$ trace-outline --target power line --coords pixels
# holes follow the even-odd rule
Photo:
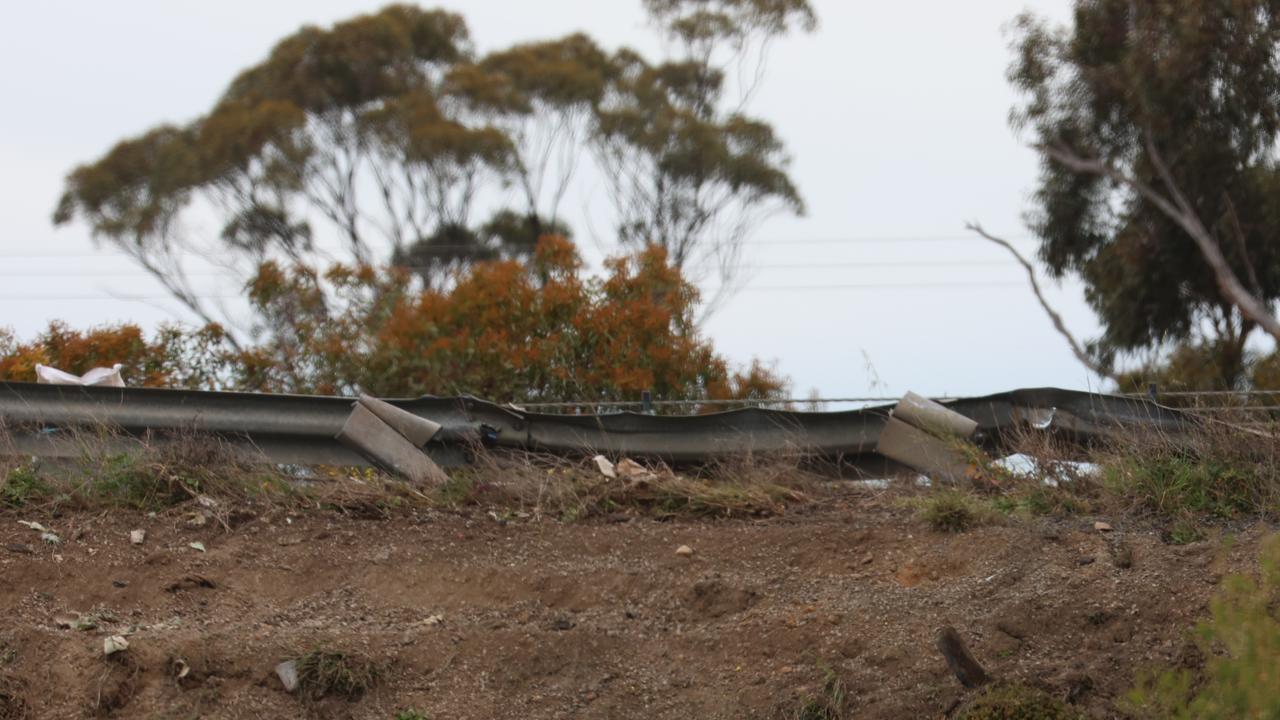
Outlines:
[[[844,237],[746,240],[743,245],[749,246],[813,245],[904,243],[944,243],[974,241],[983,242],[981,237],[974,235],[904,235],[902,236],[848,236]],[[0,253],[0,258],[61,258],[114,256],[131,257],[129,253],[117,250],[106,249],[99,251],[58,253],[36,252],[11,252]],[[431,244],[434,249],[472,249],[474,245],[464,244]],[[181,251],[171,254],[178,256],[205,257],[209,252]],[[1014,242],[1034,240],[1034,236],[1012,236],[1004,238]]]
[[[1006,261],[912,261],[883,261],[815,263],[773,263],[744,266],[743,271],[768,270],[808,270],[878,268],[1018,268],[1017,263]],[[140,270],[123,270],[51,271],[20,271],[0,272],[0,277],[76,277],[80,278],[101,277],[152,277],[151,273]],[[183,273],[188,277],[221,277],[244,278],[248,275],[230,270],[208,270]],[[397,268],[411,271],[436,269],[428,266],[401,266]]]
[[[988,289],[1026,287],[1024,282],[972,282],[959,281],[951,282],[861,283],[821,285],[796,285],[744,286],[740,292],[817,291],[884,290],[917,289],[921,290],[936,289]],[[130,301],[173,300],[173,296],[165,294],[149,295],[114,295],[103,293],[95,294],[34,295],[18,294],[0,294],[0,301],[107,301],[111,300]],[[245,295],[195,294],[196,299],[219,299],[224,300],[243,299]],[[707,292],[715,292],[720,288],[702,288]]]

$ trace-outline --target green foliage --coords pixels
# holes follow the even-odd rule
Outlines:
[[[1263,544],[1260,556],[1260,580],[1238,575],[1226,578],[1210,605],[1210,617],[1197,625],[1196,638],[1206,658],[1204,669],[1198,672],[1183,667],[1145,674],[1128,697],[1138,717],[1208,720],[1225,720],[1237,718],[1271,718],[1280,716],[1280,684],[1275,671],[1280,664],[1280,627],[1274,609],[1280,597],[1280,537],[1273,536]]]
[[[586,35],[524,43],[477,58],[463,17],[448,11],[394,5],[323,28],[307,26],[280,40],[265,59],[241,71],[207,113],[181,126],[162,126],[116,144],[103,157],[72,170],[53,218],[58,225],[78,219],[157,278],[173,296],[208,321],[214,319],[182,272],[181,251],[197,245],[255,265],[268,260],[315,263],[317,237],[338,238],[353,265],[408,264],[431,284],[444,285],[457,266],[495,258],[528,258],[539,236],[568,233],[557,212],[580,158],[603,143],[641,188],[660,187],[656,203],[643,210],[638,195],[613,192],[628,244],[633,250],[651,242],[665,246],[678,267],[684,267],[688,245],[720,244],[725,238],[712,236],[713,225],[730,221],[737,232],[753,226],[753,210],[774,199],[797,211],[802,204],[785,170],[783,147],[766,122],[717,111],[721,74],[706,57],[652,66],[630,49],[611,56]],[[812,25],[814,15],[806,0],[720,1],[712,11],[743,32],[776,36],[793,24]],[[184,213],[217,212],[222,228],[217,238],[188,238],[182,230]],[[519,197],[513,206],[497,206],[489,223],[473,223],[474,204],[478,196]],[[662,17],[684,16],[688,9],[667,3]],[[255,329],[259,335],[274,329],[266,321]]]
[[[398,712],[395,716],[393,720],[429,720],[428,716],[415,710],[410,709]]]
[[[0,479],[0,506],[14,508],[20,508],[49,495],[50,488],[33,465],[28,463],[4,470],[0,467],[3,475]]]
[[[1235,462],[1231,457],[1192,454],[1171,449],[1161,450],[1150,449],[1146,452],[1117,454],[1103,464],[1103,483],[1113,492],[1134,502],[1139,508],[1167,521],[1185,521],[1193,515],[1224,519],[1243,514],[1275,515],[1275,477],[1267,469],[1256,464]],[[1187,537],[1188,531],[1183,529],[1178,534]]]
[[[1003,683],[988,687],[961,707],[955,716],[956,720],[1082,720],[1083,714],[1044,692],[1024,685]]]
[[[707,253],[735,252],[742,233],[728,232],[735,241],[724,245],[725,223],[736,224],[753,213],[774,212],[780,207],[801,214],[805,206],[785,170],[788,160],[781,142],[767,124],[738,114],[724,116],[718,112],[724,81],[723,73],[702,63],[690,61],[652,65],[631,51],[620,51],[616,57],[620,75],[614,91],[600,104],[596,142],[603,171],[618,202],[619,239],[625,246],[642,247],[651,243],[665,248],[675,265],[682,268],[707,260]]]
[[[1164,159],[1177,186],[1219,242],[1235,272],[1267,302],[1280,298],[1280,246],[1270,240],[1280,232],[1280,181],[1275,150],[1280,130],[1280,56],[1273,51],[1280,41],[1280,8],[1267,0],[1177,0],[1137,3],[1126,0],[1073,0],[1072,26],[1058,29],[1028,14],[1016,20],[1015,56],[1008,75],[1025,100],[1014,112],[1014,126],[1027,129],[1041,152],[1041,173],[1031,225],[1041,240],[1040,256],[1054,276],[1077,275],[1085,284],[1086,298],[1105,326],[1094,348],[1105,361],[1114,355],[1187,342],[1213,348],[1214,367],[1192,382],[1200,386],[1232,386],[1241,375],[1244,343],[1253,329],[1223,296],[1214,277],[1189,235],[1144,197],[1101,176],[1076,172],[1050,157],[1052,147],[1103,161],[1154,188],[1167,189],[1154,155]]]
[[[20,507],[47,500],[84,507],[127,508],[146,511],[159,510],[186,502],[203,495],[228,500],[244,500],[263,497],[284,500],[293,494],[283,479],[269,468],[247,464],[234,455],[215,438],[190,435],[152,438],[150,444],[134,443],[127,451],[118,448],[131,440],[106,433],[63,429],[64,439],[80,449],[72,463],[44,466],[22,465],[9,470],[0,480],[0,507]]]

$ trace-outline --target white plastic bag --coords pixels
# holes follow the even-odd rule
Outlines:
[[[111,368],[95,368],[89,371],[82,376],[77,376],[55,368],[38,364],[36,366],[37,383],[44,384],[119,387],[126,387],[121,374],[122,364],[117,363]]]

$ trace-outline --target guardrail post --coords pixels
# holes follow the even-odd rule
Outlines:
[[[652,394],[650,390],[644,390],[642,394],[642,412],[645,414],[653,414],[652,399]]]
[[[1158,401],[1158,384],[1154,382],[1148,383],[1148,395],[1151,401],[1155,402]]]

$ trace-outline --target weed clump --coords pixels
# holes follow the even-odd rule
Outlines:
[[[949,488],[939,490],[917,501],[919,513],[933,531],[949,533],[958,533],[966,531],[985,522],[989,515],[988,511],[973,495],[956,489]]]
[[[357,700],[375,685],[380,675],[378,667],[371,661],[352,654],[336,651],[314,650],[296,659],[296,665],[299,689],[306,698],[317,700],[326,697],[340,697],[349,700]]]
[[[0,476],[0,507],[20,508],[36,502],[50,494],[50,489],[48,485],[41,477],[32,463],[25,463],[11,468],[6,471]]]
[[[120,507],[146,511],[159,510],[204,496],[234,500],[270,495],[286,496],[290,489],[280,474],[267,466],[252,464],[216,437],[186,432],[143,439],[100,429],[59,429],[60,438],[74,450],[74,456],[46,461],[26,461],[19,464],[0,465],[0,508],[14,509],[43,504],[66,505],[85,508]]]
[[[848,687],[828,668],[824,668],[824,680],[822,686],[817,694],[812,694],[800,700],[793,710],[785,715],[786,720],[844,720],[849,702]]]
[[[1275,608],[1280,598],[1280,536],[1273,536],[1264,543],[1260,554],[1261,576],[1257,581],[1245,576],[1233,576],[1225,579],[1210,606],[1210,617],[1196,626],[1196,641],[1206,660],[1203,669],[1176,668],[1144,674],[1128,697],[1138,717],[1192,719],[1267,718],[1280,717],[1280,694],[1276,690],[1276,669],[1280,664],[1280,625]]]
[[[1076,720],[1083,718],[1082,714],[1065,703],[1042,691],[1019,684],[1003,683],[990,686],[960,708],[955,716],[956,720]]]

